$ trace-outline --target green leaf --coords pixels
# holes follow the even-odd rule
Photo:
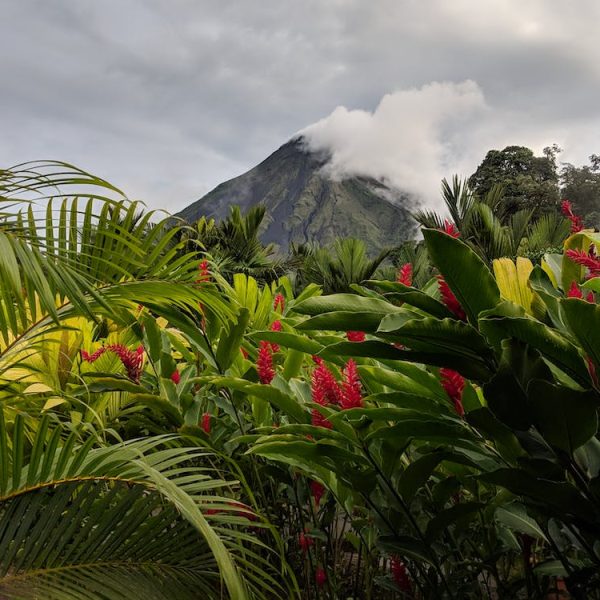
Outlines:
[[[258,340],[264,340],[275,343],[283,347],[293,349],[311,355],[317,354],[324,348],[321,344],[314,340],[308,337],[285,331],[278,332],[268,331],[258,331],[253,333],[248,337]]]
[[[562,300],[561,304],[566,318],[567,324],[586,355],[590,357],[597,369],[600,369],[600,306],[579,299],[572,298]],[[585,380],[589,384],[589,374]]]
[[[536,350],[517,340],[509,339],[502,342],[502,357],[500,365],[493,378],[483,386],[484,394],[490,409],[499,420],[514,430],[525,431],[533,424],[533,417],[528,398],[528,386],[533,379],[551,378],[551,372]]]
[[[555,516],[560,519],[569,518],[582,518],[589,521],[597,522],[597,513],[595,507],[586,499],[571,485],[565,482],[557,482],[534,477],[526,470],[514,468],[503,468],[480,476],[481,480],[501,486],[513,493],[527,498],[533,502],[538,509],[548,515]]]
[[[472,462],[460,455],[449,452],[438,451],[427,454],[411,462],[400,476],[397,484],[398,490],[406,502],[410,503],[420,488],[426,484],[439,464],[443,461],[449,461],[473,466]]]
[[[333,312],[347,312],[370,313],[383,315],[393,312],[403,310],[383,300],[360,296],[353,294],[333,294],[326,296],[312,297],[294,305],[293,310],[298,313],[313,316]]]
[[[513,317],[486,315],[480,321],[480,329],[492,345],[500,348],[502,340],[514,338],[529,345],[539,351],[542,355],[553,363],[575,381],[581,385],[585,386],[589,385],[589,374],[576,346],[555,330],[540,322],[529,317]]]
[[[267,401],[275,407],[291,417],[298,423],[306,423],[310,421],[310,416],[308,412],[303,409],[296,399],[272,386],[253,383],[243,379],[239,379],[231,377],[212,377],[209,381],[216,386],[236,390],[243,392],[249,396],[253,396]],[[199,382],[205,383],[205,380],[199,378]]]
[[[579,283],[583,278],[585,267],[578,264],[567,256],[566,252],[569,250],[582,250],[587,252],[592,241],[586,232],[572,234],[564,243],[564,250],[562,262],[561,279],[562,288],[566,293],[570,288],[573,281]],[[600,237],[596,241],[600,243]]]
[[[431,356],[438,355],[435,364],[454,368],[466,377],[484,380],[490,378],[494,357],[492,351],[481,334],[469,324],[451,319],[440,320],[431,318],[404,321],[403,316],[389,315],[383,319],[377,332],[378,336],[409,346],[411,350]]]
[[[500,293],[492,274],[481,258],[468,246],[463,242],[443,232],[432,229],[422,229],[429,254],[434,264],[439,270],[465,311],[470,322],[476,325],[479,314],[483,311],[493,308],[500,300]]]
[[[572,454],[575,449],[583,445],[597,433],[598,425],[597,411],[600,399],[595,392],[578,392],[569,388],[556,386],[544,381],[533,380],[528,389],[530,406],[535,425],[547,442],[551,445]]]
[[[527,510],[522,504],[516,503],[511,503],[500,506],[496,509],[495,516],[497,520],[506,526],[512,531],[525,534],[535,538],[547,541],[546,537],[542,530],[534,519],[527,514]]]
[[[477,516],[480,511],[485,508],[485,504],[478,502],[461,502],[436,514],[427,524],[426,537],[431,543],[448,527],[456,523],[463,525]]]
[[[454,318],[454,315],[444,304],[420,290],[395,282],[379,280],[370,280],[363,283],[368,286],[383,291],[386,300],[403,302],[421,310],[432,316],[439,318]]]
[[[383,313],[367,312],[338,311],[336,312],[329,312],[318,315],[297,324],[296,327],[298,330],[321,331],[325,330],[334,331],[345,331],[358,330],[366,332],[373,332],[377,330],[382,319],[385,315]]]
[[[240,352],[240,347],[247,327],[250,319],[250,314],[247,308],[241,307],[239,313],[235,321],[229,322],[228,326],[226,331],[221,333],[216,352],[216,361],[220,368],[221,372],[225,372],[231,365]]]

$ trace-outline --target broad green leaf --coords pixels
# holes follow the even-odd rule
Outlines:
[[[293,349],[311,355],[317,354],[324,348],[321,344],[307,336],[302,336],[295,333],[284,331],[277,332],[273,331],[257,331],[248,336],[253,339],[260,340],[264,340],[275,343],[283,347]]]
[[[443,232],[432,229],[423,229],[423,233],[429,254],[434,264],[439,270],[465,311],[470,322],[476,325],[479,314],[483,311],[493,308],[500,300],[500,292],[491,272],[482,260],[471,248],[461,241]]]
[[[428,355],[438,355],[438,360],[433,364],[454,368],[469,378],[481,379],[486,380],[491,374],[490,370],[494,363],[493,353],[483,337],[475,328],[468,324],[451,319],[440,320],[432,318],[405,321],[404,316],[390,315],[383,319],[376,335],[381,337],[408,346],[411,350]],[[460,363],[456,358],[461,358]]]
[[[600,397],[594,392],[580,392],[561,386],[556,386],[544,381],[533,380],[528,388],[529,402],[535,425],[547,442],[551,445],[572,454],[575,449],[583,445],[597,433],[598,425],[597,411],[600,404]]]
[[[230,377],[213,377],[208,381],[217,386],[241,391],[249,396],[253,396],[267,401],[275,407],[291,417],[299,423],[306,423],[310,421],[310,416],[294,398],[276,388],[271,385],[266,385],[254,383],[241,379]],[[207,381],[203,379],[197,380],[203,384]]]
[[[480,320],[480,329],[490,343],[498,348],[503,340],[513,338],[530,345],[581,385],[585,386],[589,384],[589,376],[585,365],[575,345],[557,331],[538,321],[529,317],[510,317],[487,315]]]
[[[301,314],[313,316],[333,312],[346,312],[369,313],[382,315],[402,310],[402,309],[380,299],[370,298],[359,296],[355,294],[333,294],[326,296],[312,297],[305,300],[294,305],[294,311]]]
[[[522,504],[516,503],[513,503],[500,506],[496,509],[495,515],[496,519],[508,527],[513,531],[531,536],[532,537],[546,541],[546,537],[542,530],[534,519],[527,514],[527,510]]]
[[[225,372],[231,365],[240,352],[240,347],[247,327],[250,319],[250,314],[247,308],[242,307],[239,312],[235,321],[230,321],[226,330],[222,332],[219,341],[216,352],[216,361],[220,368],[221,372]]]
[[[583,278],[583,276],[586,268],[576,263],[567,256],[566,252],[569,250],[582,250],[587,252],[592,242],[596,243],[600,243],[600,236],[597,235],[592,237],[588,232],[580,232],[572,235],[564,242],[564,251],[562,263],[561,280],[562,287],[565,293],[569,290],[573,281],[579,283]]]
[[[422,291],[412,287],[406,286],[400,283],[382,280],[370,280],[365,282],[366,286],[383,291],[385,299],[403,302],[414,307],[424,311],[430,315],[439,318],[454,318],[453,314],[443,303]]]
[[[586,355],[593,361],[597,369],[600,369],[600,306],[579,299],[571,298],[562,301],[561,305],[563,309],[567,323],[570,329]],[[586,378],[589,383],[589,376]]]

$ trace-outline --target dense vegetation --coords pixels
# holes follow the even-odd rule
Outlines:
[[[595,253],[600,235],[584,225],[568,202],[557,212],[503,209],[498,186],[478,196],[457,179],[443,188],[450,219],[421,213],[423,241],[390,252],[398,268],[387,280],[383,256],[370,260],[358,241],[340,241],[332,254],[313,248],[298,248],[288,263],[275,261],[258,240],[259,214],[235,214],[222,226],[204,222],[192,226],[144,211],[109,183],[67,165],[49,163],[18,167],[1,173],[0,270],[0,597],[14,599],[227,598],[502,598],[549,598],[556,589],[576,598],[600,598],[600,441],[598,434],[600,347],[600,260]]]

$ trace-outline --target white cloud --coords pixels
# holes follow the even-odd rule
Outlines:
[[[586,126],[573,124],[572,119],[557,119],[540,127],[533,110],[512,110],[492,105],[486,100],[483,89],[475,82],[469,80],[458,83],[448,82],[432,82],[421,87],[395,91],[384,96],[372,112],[358,109],[352,110],[340,105],[328,116],[300,131],[311,150],[328,152],[332,157],[323,170],[329,176],[336,179],[362,175],[384,180],[394,187],[413,194],[427,207],[441,208],[440,180],[456,174],[464,178],[473,173],[489,148],[501,149],[508,145],[526,145],[540,155],[545,146],[557,143],[565,149],[564,160],[583,163],[586,157],[584,148],[589,149],[595,136]]]
[[[441,177],[450,170],[458,168],[463,159],[460,143],[460,131],[474,119],[486,112],[486,104],[481,90],[475,82],[467,81],[460,83],[434,82],[417,89],[401,90],[385,95],[373,112],[338,107],[327,117],[301,131],[312,150],[325,150],[331,153],[331,159],[324,170],[331,178],[343,178],[358,174],[387,180],[393,186],[418,196],[427,204],[434,204],[438,194]]]

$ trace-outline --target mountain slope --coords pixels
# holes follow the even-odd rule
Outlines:
[[[302,138],[295,138],[281,147],[261,163],[246,173],[222,184],[177,214],[192,222],[204,215],[218,220],[228,216],[230,205],[239,204],[243,212],[255,204],[264,203],[267,210],[262,236],[263,242],[276,242],[284,252],[291,241],[298,243],[313,241],[327,244],[337,237],[356,237],[365,240],[370,250],[378,250],[385,246],[396,245],[413,235],[415,228],[408,212],[410,205],[409,198],[371,178],[355,177],[341,181],[333,181],[320,172],[327,161],[327,155],[306,151]]]

